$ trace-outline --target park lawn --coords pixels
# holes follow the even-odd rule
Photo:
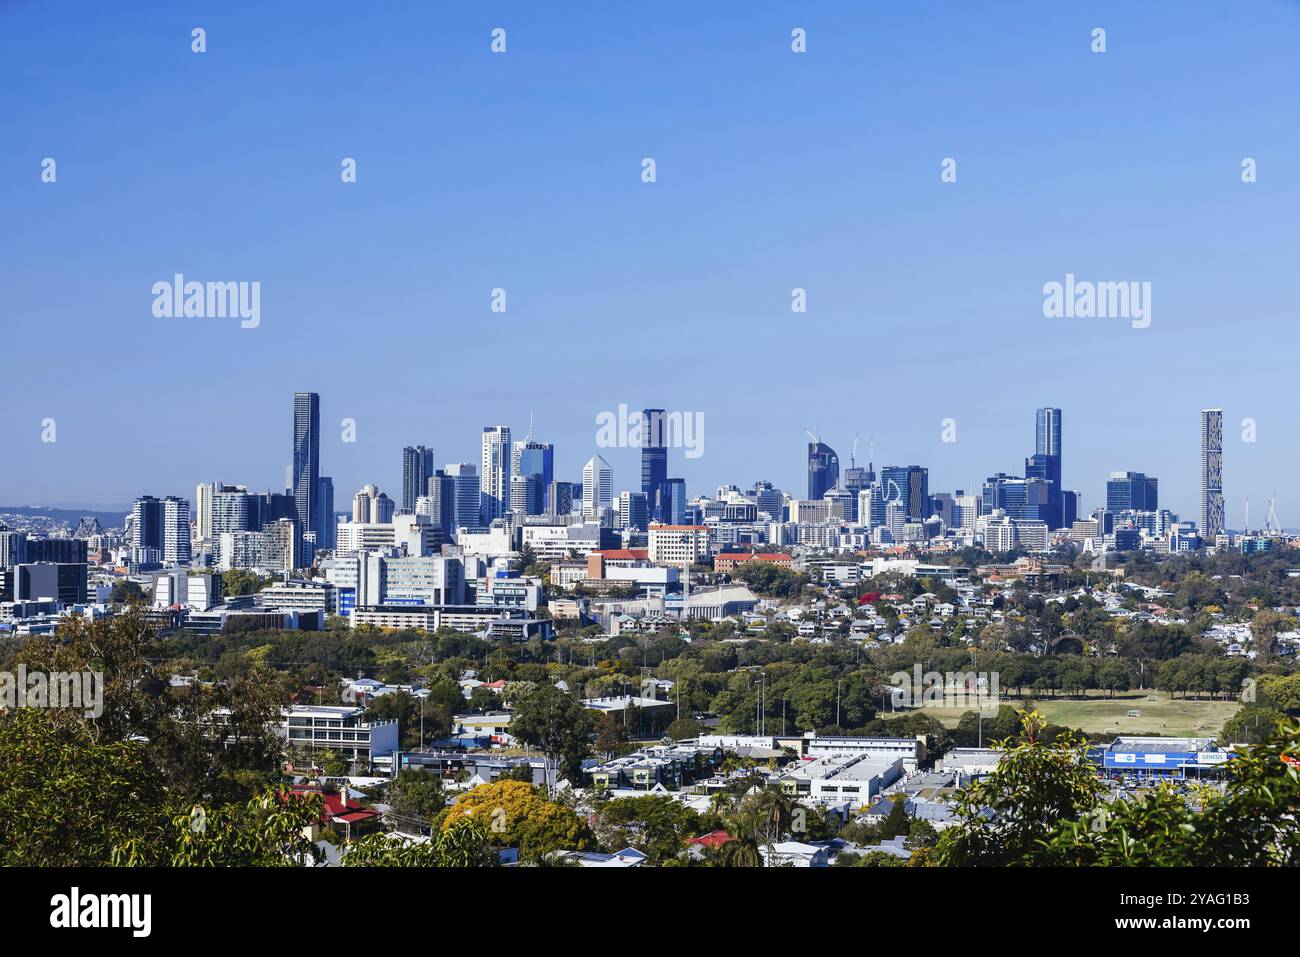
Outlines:
[[[1104,692],[1090,692],[1081,698],[1045,697],[1034,699],[1034,705],[1051,723],[1097,734],[1111,732],[1127,735],[1150,735],[1212,737],[1221,733],[1224,723],[1242,707],[1238,700],[1170,698],[1167,693],[1150,691],[1117,693],[1113,699],[1106,697]],[[928,708],[924,710],[948,727],[955,727],[967,708]],[[1002,703],[1018,709],[1025,707],[1029,699],[1008,697]],[[1127,712],[1134,709],[1141,711],[1141,718],[1129,718]]]

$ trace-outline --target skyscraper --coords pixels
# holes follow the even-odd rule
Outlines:
[[[660,500],[662,496],[662,487],[667,478],[667,451],[664,409],[645,409],[642,414],[641,437],[641,471],[642,491],[654,518],[662,520]]]
[[[413,447],[404,447],[403,452],[403,462],[402,511],[409,513],[414,512],[416,498],[427,493],[428,479],[434,472],[434,456],[432,450],[420,445]]]
[[[1213,544],[1215,537],[1224,532],[1225,520],[1222,484],[1222,409],[1209,409],[1201,411],[1201,536],[1207,543]]]
[[[296,392],[294,396],[294,445],[292,469],[294,500],[298,533],[304,540],[308,532],[319,532],[317,499],[319,492],[319,395],[312,392]],[[300,555],[310,563],[306,549],[300,545]]]
[[[897,503],[901,505],[903,516],[919,521],[929,517],[928,469],[918,466],[884,466],[880,472],[880,476],[883,504]]]
[[[445,467],[446,474],[454,481],[454,528],[478,529],[483,525],[480,478],[475,465],[465,463],[452,463]]]
[[[323,476],[318,479],[318,492],[316,505],[318,519],[316,543],[318,548],[331,551],[335,548],[337,523],[334,511],[334,489],[332,477]]]
[[[212,536],[212,510],[218,483],[213,483],[201,483],[196,486],[194,517],[197,535],[200,540],[210,540]]]
[[[594,455],[583,468],[583,515],[591,517],[599,517],[602,509],[612,508],[612,470],[607,462],[599,455]]]
[[[511,466],[511,430],[506,426],[483,427],[481,467],[482,521],[485,525],[503,515],[509,506],[509,490]]]
[[[1059,459],[1061,455],[1061,440],[1062,414],[1060,408],[1044,407],[1037,410],[1036,423],[1036,453],[1041,454],[1055,456]]]
[[[512,478],[535,479],[530,485],[525,481],[525,485],[529,490],[523,494],[523,514],[536,515],[545,513],[548,488],[553,480],[553,448],[551,444],[529,440],[514,443],[512,459]],[[516,505],[516,489],[512,483],[510,506],[513,511],[521,511]]]
[[[168,496],[161,502],[162,536],[162,562],[167,565],[188,565],[191,560],[191,518],[189,501],[173,496]]]
[[[838,456],[832,448],[819,440],[808,443],[808,500],[820,501],[827,491],[839,484],[839,467]]]
[[[1051,529],[1063,527],[1067,524],[1064,520],[1062,473],[1062,414],[1060,408],[1045,407],[1037,409],[1035,454],[1025,460],[1025,479],[1037,478],[1048,483],[1046,514],[1041,515]]]
[[[668,478],[661,484],[660,493],[660,515],[658,520],[665,524],[674,525],[686,524],[686,490],[684,478]]]
[[[547,494],[547,514],[554,516],[564,516],[571,513],[573,500],[573,483],[565,481],[552,482]]]
[[[428,513],[442,533],[444,541],[453,541],[456,529],[456,480],[443,469],[438,469],[428,479],[427,490]]]
[[[131,509],[129,543],[135,549],[152,549],[158,552],[160,559],[163,548],[163,517],[162,504],[155,496],[145,495],[136,499]]]

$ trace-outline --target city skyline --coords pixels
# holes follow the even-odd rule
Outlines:
[[[520,455],[537,454],[537,474],[550,474],[555,481],[581,483],[592,462],[599,460],[611,475],[605,486],[614,500],[623,492],[641,493],[635,483],[624,483],[607,457],[624,458],[631,454],[639,465],[638,476],[647,476],[647,462],[653,459],[655,473],[665,468],[670,472],[686,462],[687,456],[665,444],[665,430],[660,424],[657,439],[651,438],[648,446],[601,447],[571,476],[553,468],[554,444],[535,438],[532,413],[526,439],[510,441],[510,425],[482,426],[482,463],[497,462],[505,472],[497,481],[509,492],[510,482],[519,477]],[[344,485],[342,498],[335,504],[332,478],[319,474],[323,467],[319,454],[319,394],[296,391],[293,395],[293,464],[285,471],[287,485],[283,489],[299,512],[306,508],[314,521],[305,531],[316,532],[322,548],[333,547],[329,537],[320,538],[325,515],[345,515],[352,495]],[[925,461],[901,466],[877,457],[872,461],[858,453],[836,470],[838,481],[827,487],[844,488],[853,461],[860,472],[872,466],[881,486],[897,490],[897,497],[906,504],[914,497],[961,493],[978,496],[987,479],[1016,474],[990,467],[981,478],[961,484],[949,485],[933,480],[933,469]],[[407,511],[406,496],[415,491],[413,468],[420,473],[419,491],[412,499],[429,494],[426,482],[437,474],[452,482],[447,493],[460,501],[464,494],[457,490],[455,477],[467,464],[442,460],[431,446],[403,446],[395,482],[367,481],[355,486],[364,494],[367,487],[381,492],[394,491],[388,498]],[[1055,462],[1044,475],[1057,483],[1057,499],[1082,491],[1071,487],[1068,472],[1061,478],[1061,458],[1068,458],[1069,439],[1062,436],[1064,411],[1057,407],[1039,407],[1034,411],[1034,456],[1024,458],[1026,477],[1032,477],[1031,468],[1046,454]],[[1224,472],[1222,461],[1222,409],[1200,410],[1200,475],[1202,482],[1199,511],[1185,512],[1173,507],[1161,497],[1158,507],[1174,512],[1182,522],[1192,522],[1201,530],[1204,517],[1207,436],[1211,436],[1214,480],[1221,484]],[[1096,508],[1109,507],[1114,511],[1116,480],[1122,476],[1137,476],[1150,484],[1153,502],[1160,477],[1131,469],[1114,469],[1101,478],[1102,490],[1094,501],[1082,490],[1083,500],[1075,516],[1084,519]],[[717,488],[733,485],[751,491],[756,483],[767,482],[796,500],[809,497],[802,485],[787,487],[768,479],[741,477],[698,489],[685,477],[686,498],[710,497]],[[225,483],[256,490],[258,484],[225,478],[202,480],[181,496],[196,504],[210,482]],[[485,522],[514,509],[509,502],[494,505],[491,494],[483,490],[479,505]],[[308,506],[300,493],[309,473],[318,475],[311,487],[323,491],[328,498],[328,505],[312,501]],[[820,441],[806,445],[810,468],[813,450],[838,462],[840,453],[829,442]],[[477,466],[468,465],[475,488],[480,488],[482,473],[473,474]],[[675,451],[679,457],[663,464],[662,453]],[[538,492],[536,513],[544,512],[544,497]],[[1215,531],[1234,530],[1235,526],[1228,520]],[[642,414],[648,417],[665,410],[646,408]],[[1220,509],[1227,513],[1226,499],[1218,498]],[[151,497],[155,489],[136,494]],[[274,484],[268,484],[267,491],[279,491]],[[648,510],[653,514],[653,504],[647,501]],[[671,476],[668,481],[678,481],[681,476]],[[174,497],[177,492],[167,491],[163,494]],[[1211,432],[1210,421],[1219,423]],[[1069,521],[1064,521],[1060,526],[1069,528]],[[646,429],[647,437],[656,434]],[[1255,512],[1258,519],[1264,509]],[[134,507],[128,503],[126,511]]]

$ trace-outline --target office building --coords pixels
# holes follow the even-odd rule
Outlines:
[[[839,463],[837,454],[830,446],[818,440],[808,443],[808,500],[816,501],[821,500],[829,489],[839,484]]]
[[[1106,509],[1111,512],[1134,511],[1148,511],[1153,512],[1158,510],[1158,482],[1156,478],[1146,476],[1143,472],[1112,472],[1107,483]]]
[[[642,491],[650,507],[655,513],[655,520],[664,520],[661,511],[661,489],[667,478],[667,460],[666,421],[664,409],[647,409],[642,412],[641,443],[641,469]]]
[[[454,486],[454,523],[456,529],[477,529],[483,527],[481,485],[476,466],[466,463],[452,463],[445,467],[446,474],[451,478]]]
[[[608,463],[599,455],[595,455],[583,467],[583,516],[599,518],[603,511],[612,508],[612,471]]]
[[[319,491],[320,468],[319,395],[312,392],[296,392],[294,396],[294,438],[292,471],[296,526],[300,535],[305,537],[299,551],[305,551],[305,538],[309,532],[318,532],[319,513],[316,502]]]
[[[879,471],[884,503],[896,502],[900,504],[904,515],[915,520],[922,521],[929,516],[928,468],[914,466],[885,466]]]
[[[512,491],[511,510],[530,515],[540,515],[546,512],[549,489],[554,479],[553,454],[553,446],[549,443],[543,443],[529,439],[514,444],[512,467],[512,475],[530,477],[534,478],[529,495],[525,500],[525,507],[523,511],[515,507],[513,486]]]
[[[334,489],[332,477],[322,476],[318,482],[318,492],[316,504],[318,515],[316,538],[316,548],[324,550],[333,550],[335,546],[337,520],[334,511]]]

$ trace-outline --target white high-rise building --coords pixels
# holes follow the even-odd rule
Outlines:
[[[494,519],[502,516],[509,508],[510,483],[512,450],[510,429],[506,426],[491,426],[483,428],[482,439],[481,477],[482,511],[482,522],[488,525]]]
[[[612,470],[608,463],[599,455],[595,455],[586,464],[583,469],[583,515],[590,517],[599,517],[603,510],[612,508]]]
[[[212,536],[212,510],[218,483],[201,483],[196,486],[195,503],[195,513],[194,517],[197,537],[201,540],[209,540]]]
[[[169,565],[187,565],[191,560],[191,513],[189,501],[173,496],[168,496],[162,501],[163,563]]]
[[[973,528],[981,513],[982,507],[982,500],[980,496],[971,494],[956,495],[953,502],[953,515],[952,528]]]

